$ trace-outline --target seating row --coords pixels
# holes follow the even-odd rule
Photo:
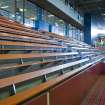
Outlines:
[[[94,48],[84,43],[71,38],[66,38],[63,36],[58,35],[50,32],[46,32],[41,30],[37,31],[33,30],[30,28],[20,24],[11,20],[9,20],[3,17],[0,17],[0,96],[1,102],[0,100],[0,105],[6,105],[18,104],[31,98],[48,89],[62,81],[77,73],[86,68],[104,59],[104,55],[101,54],[101,52]],[[21,97],[20,98],[19,93],[21,96],[26,94],[26,97]],[[30,92],[27,94],[28,90]],[[35,90],[32,88],[36,88]],[[57,80],[55,79],[58,78]]]

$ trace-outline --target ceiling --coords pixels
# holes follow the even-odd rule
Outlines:
[[[105,13],[105,0],[65,0],[65,1],[70,3],[68,4],[70,4],[77,8],[78,10],[86,13],[86,12],[94,14],[98,14],[101,13],[99,14]]]
[[[105,31],[105,0],[65,0],[67,5],[68,4],[69,4],[73,6],[79,11],[82,13],[90,13],[92,16],[92,26],[94,27],[98,27],[96,28],[101,30],[104,29]]]

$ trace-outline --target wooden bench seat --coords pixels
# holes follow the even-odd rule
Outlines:
[[[54,33],[53,34],[49,32],[42,31],[40,30],[40,32],[37,32],[38,31],[32,30],[31,28],[28,27],[25,27],[24,25],[18,23],[11,20],[8,21],[9,20],[3,17],[0,17],[0,21],[3,22],[7,23],[11,25],[12,22],[15,25],[16,28],[18,26],[18,28],[22,28],[22,29],[25,29],[26,32],[26,30],[32,32],[32,33],[35,32],[35,33],[42,34],[43,32],[45,32],[46,34],[49,34],[49,35],[56,37],[60,39],[61,38],[62,39],[68,40],[69,39],[69,41],[72,40],[74,41],[74,39],[71,39],[71,38],[64,38],[64,36],[61,36]],[[89,46],[88,45],[82,42],[75,40],[75,42],[76,42],[83,45]],[[40,33],[40,32],[42,32]],[[4,24],[3,24],[4,25]]]
[[[54,79],[48,81],[44,83],[32,88],[22,92],[16,94],[16,95],[9,97],[6,99],[0,101],[0,105],[5,105],[3,104],[10,105],[15,105],[25,101],[26,100],[30,99],[28,98],[31,97],[35,96],[41,92],[45,92],[43,91],[47,90],[53,86],[55,86],[55,83],[57,86],[58,83],[62,83],[60,82],[70,77],[70,76],[74,76],[73,75],[78,73],[79,72],[83,69],[87,68],[89,66],[93,64],[91,63],[89,64],[88,64],[74,71],[72,71],[63,75],[61,75],[61,76]]]
[[[11,34],[7,33],[9,34],[5,33],[1,33],[0,38],[1,39],[6,40],[10,40],[14,41],[12,40],[16,41],[29,42],[38,43],[47,44],[58,45],[57,42],[57,41],[50,40],[39,38],[30,37],[24,36],[20,36],[15,34]]]
[[[33,33],[33,32],[38,33],[38,32],[34,30],[33,31],[31,27],[27,27],[22,24],[19,23],[13,20],[5,18],[5,17],[0,16],[0,22],[4,22],[6,25],[6,23],[11,26],[11,24],[13,24],[15,29],[15,27],[23,29],[24,31],[28,31],[29,33],[29,31]]]
[[[3,32],[7,32],[11,33],[12,32],[13,33],[14,32],[14,33],[17,34],[23,34],[24,36],[28,36],[27,35],[31,37],[33,36],[34,37],[38,37],[39,38],[40,37],[47,39],[46,38],[48,39],[48,36],[45,36],[43,37],[43,35],[36,34],[32,35],[34,34],[28,32],[24,32],[24,33],[19,30],[16,30],[15,28],[15,30],[15,33],[14,29],[6,28],[5,26],[5,28],[1,27],[0,26],[0,30]],[[60,40],[61,40],[69,44],[73,42],[70,42],[70,40],[68,41],[63,38],[60,38]],[[59,38],[59,34],[58,36],[55,37],[59,39]],[[80,46],[81,45],[75,44],[76,45]],[[48,35],[50,35],[49,33]],[[28,34],[25,34],[26,33]],[[44,43],[45,43],[45,42],[44,41]],[[16,35],[15,35],[15,36],[16,36]]]
[[[12,34],[14,30],[11,27],[8,28],[7,26],[5,27],[5,24],[2,23],[4,25],[4,27],[8,30],[8,31],[7,31],[3,27],[0,27],[0,29],[1,31],[5,31],[8,32],[8,31],[11,32],[12,31]],[[51,33],[47,34],[47,36],[45,34],[44,37],[43,37],[43,35],[37,34],[35,32],[34,37],[42,37],[42,38],[48,38],[48,36],[53,36],[54,37]],[[55,35],[57,39],[57,38],[59,39],[62,40],[67,43],[67,42],[70,43],[71,40],[69,40],[67,41],[67,39],[64,38],[65,38],[58,35]],[[20,32],[21,30],[16,30],[16,29],[15,30],[17,31],[15,33],[17,32],[17,34],[20,34]],[[30,35],[30,33],[29,32],[26,32],[28,35],[33,36],[32,34]],[[73,41],[71,43],[73,42],[74,43]],[[23,34],[23,32],[22,33]],[[2,26],[2,25],[1,25]],[[9,31],[10,30],[10,31]],[[25,32],[24,32],[25,33]],[[78,45],[78,44],[77,44]]]
[[[10,64],[1,65],[0,70],[1,71],[8,70],[12,70],[13,68],[17,68],[22,67],[35,65],[40,64],[47,64],[52,62],[56,62],[63,61],[71,59],[79,58],[81,56],[75,56],[77,57],[73,56],[75,57],[70,57],[66,58],[68,57],[62,58],[58,59],[60,58],[53,60],[47,60],[43,61],[31,62],[23,62],[23,64],[13,64],[15,63],[8,65]]]
[[[100,55],[95,49],[88,45],[82,42],[80,42],[71,38],[66,38],[57,34],[52,33],[43,31],[37,31],[33,30],[30,28],[11,20],[5,19],[7,18],[0,17],[0,95],[1,93],[0,98],[0,105],[6,105],[11,104],[9,105],[19,104],[24,101],[26,101],[33,97],[38,95],[44,91],[48,90],[53,86],[78,73],[82,70],[90,66],[91,65],[96,63],[103,59],[103,55]],[[45,93],[47,97],[48,99],[48,94]],[[21,96],[24,95],[23,97]]]
[[[32,38],[30,37],[35,38],[39,38],[44,39],[47,40],[45,39],[49,40],[50,43],[49,36],[47,36],[36,34],[31,33],[27,32],[25,32],[18,30],[8,28],[2,27],[0,27],[0,32],[5,33],[10,33],[11,35],[14,34],[14,36],[19,35],[24,37],[24,36],[28,37]],[[64,41],[65,40],[57,39],[55,40],[54,38],[54,42],[60,41]],[[69,43],[70,44],[71,44],[70,40]],[[5,35],[4,34],[4,36],[5,36]],[[52,42],[52,41],[51,40],[51,42]],[[44,41],[44,43],[45,43],[45,42]],[[66,44],[66,43],[65,42],[65,44]]]
[[[25,73],[25,74],[21,74],[16,76],[16,78],[15,78],[15,76],[12,76],[12,77],[8,77],[8,79],[4,78],[4,79],[0,79],[1,82],[0,83],[3,83],[4,84],[5,82],[4,82],[5,80],[9,80],[9,78],[11,78],[10,81],[11,81],[11,83],[14,83],[17,84],[23,81],[25,81],[33,78],[40,77],[40,76],[46,75],[46,74],[52,73],[52,72],[58,71],[68,67],[71,66],[82,63],[82,62],[85,62],[88,61],[89,59],[83,59],[83,60],[80,60],[76,62],[68,63],[66,64],[55,66],[49,68],[43,69],[42,70],[34,71],[35,72]],[[12,84],[7,84],[7,83],[4,86],[2,84],[0,86],[3,86],[3,87],[0,87],[1,88],[5,87],[5,86],[11,86]],[[16,79],[17,82],[17,79],[19,80],[17,83],[11,81],[11,80],[14,80],[15,81],[15,79]],[[25,76],[26,78],[23,77]],[[49,71],[49,69],[51,70]],[[17,77],[19,77],[18,79]],[[42,71],[44,71],[42,72]],[[28,75],[26,76],[26,75]],[[29,75],[31,75],[29,76]],[[14,77],[12,78],[12,77]],[[19,81],[21,81],[19,82]],[[8,83],[10,83],[8,82]],[[20,78],[20,79],[19,79]],[[23,79],[22,78],[23,78]]]
[[[51,62],[54,66],[55,62],[57,65],[57,61],[58,63],[60,62],[64,62],[66,60],[70,60],[72,58],[73,60],[73,55],[77,56],[79,54],[76,52],[72,52],[68,53],[28,53],[14,54],[16,53],[12,54],[0,54],[0,63],[2,64],[0,70],[0,71],[4,72],[6,71],[10,71],[10,70],[12,71],[18,68],[19,69],[23,68],[24,67],[25,67],[24,70],[25,71],[27,65],[27,68],[35,65],[37,66],[39,65],[39,68],[42,68],[40,65],[43,64],[45,65],[43,66],[44,68],[47,64],[51,64]],[[74,56],[74,59],[77,59],[78,57],[75,58]],[[48,65],[51,66],[52,66],[52,65]],[[17,74],[16,72],[15,74]]]
[[[39,36],[45,38],[46,36],[43,37],[43,34],[39,32],[35,31],[31,29],[28,29],[27,27],[26,28],[25,27],[20,27],[15,25],[15,26],[11,25],[11,23],[9,25],[8,22],[5,21],[5,22],[2,22],[1,20],[0,25],[1,27],[4,27],[7,28],[7,29],[10,28],[10,29],[15,29],[16,30],[24,31],[25,32],[26,31],[28,33],[30,32],[31,33],[35,34],[36,36]],[[24,29],[25,28],[25,29]],[[48,36],[47,36],[48,37]]]
[[[45,39],[48,38],[46,39],[50,38],[47,36],[43,36],[39,34],[29,33],[31,32],[26,32],[19,30],[8,28],[4,27],[0,27],[0,32],[4,32],[8,33],[17,34],[18,36],[18,34],[26,36],[35,37],[40,37]]]
[[[0,21],[2,21],[8,23],[12,23],[10,24],[21,26],[21,27],[25,25],[21,24],[18,22],[11,19],[9,19],[3,16],[0,16]]]
[[[51,40],[49,36],[47,36],[36,34],[31,33],[27,32],[25,32],[18,30],[8,28],[4,27],[0,27],[0,32],[3,33],[7,33],[9,34],[2,34],[3,36],[7,36],[5,35],[9,36],[7,35],[10,34],[9,38],[11,36],[16,37],[18,34],[18,38],[20,36],[22,38],[21,36],[25,37],[34,38],[35,39],[36,38],[40,38],[42,40],[48,40],[46,41],[54,44],[57,44],[57,41],[60,41],[61,39],[57,39]],[[40,41],[39,43],[41,43]],[[44,43],[46,43],[45,41]],[[15,40],[16,40],[16,39],[15,38]],[[27,40],[28,40],[28,39],[27,38]],[[64,40],[62,40],[62,41],[63,41]],[[69,43],[70,45],[70,42]],[[66,43],[65,42],[65,44],[66,44]]]
[[[45,35],[52,36],[50,37],[55,37],[62,40],[67,43],[69,44],[70,42],[77,45],[83,46],[89,48],[90,46],[84,43],[71,38],[67,38],[63,36],[61,36],[57,34],[53,33],[40,30],[40,32],[41,32]]]
[[[40,54],[42,53],[38,54],[40,53],[30,54],[0,54],[0,60],[10,59],[14,59],[25,58],[34,58],[45,57],[58,56],[62,56],[73,55],[77,55],[79,53],[75,52],[70,52],[72,53],[44,53]]]
[[[23,28],[23,25],[22,24],[21,25],[20,24],[16,22],[16,25],[15,22],[12,21],[15,24],[15,26],[13,27],[13,26],[11,26],[11,21],[8,21],[8,19],[1,17],[1,23],[2,25],[5,26],[6,23],[10,23],[9,25],[14,28],[14,27],[17,27],[22,29]],[[59,36],[59,35],[53,33],[53,34],[49,32],[44,32],[45,33],[48,34],[48,36],[52,36],[52,37],[55,37],[59,39],[62,39],[65,40],[66,42],[67,40],[70,41],[71,39],[70,38],[64,38],[63,36]],[[26,27],[24,27],[25,28],[25,30],[28,30],[29,33],[29,30],[33,33],[34,32],[39,34],[42,34],[39,32],[30,29]],[[79,43],[79,44],[82,44],[83,45],[84,44],[85,46],[89,47],[89,46],[87,46],[88,45],[82,42],[75,40],[75,42],[77,42],[77,44]],[[41,31],[43,33],[43,31]],[[74,40],[73,38],[72,40]],[[5,25],[4,22],[5,22]],[[8,25],[8,24],[7,25]],[[69,40],[68,40],[69,39]],[[74,41],[73,42],[74,42]]]
[[[37,77],[45,75],[52,72],[66,68],[77,64],[81,64],[80,63],[88,61],[90,59],[85,59],[81,60],[74,62],[61,65],[56,66],[49,68],[48,68],[41,70],[36,71],[28,73],[22,74],[16,76],[10,77],[4,79],[0,79],[0,88],[2,88],[13,84],[14,82],[14,84],[24,81]]]
[[[0,22],[4,22],[4,23],[16,25],[14,26],[17,27],[29,32],[30,32],[34,33],[32,32],[39,33],[39,32],[36,31],[31,29],[30,27],[25,27],[24,25],[17,22],[13,20],[5,18],[5,17],[0,16]],[[42,33],[40,33],[40,34],[41,34]]]
[[[79,48],[79,47],[82,48],[84,47],[85,48],[89,49],[90,47],[90,46],[83,44],[85,43],[81,44],[81,42],[78,42],[77,40],[77,42],[73,40],[70,38],[65,38],[64,36],[60,36],[54,33],[49,32],[41,31],[44,35],[49,35],[47,36],[55,37],[59,39],[60,39],[65,42],[65,44],[69,45],[67,46],[71,46],[75,47],[75,46]]]
[[[35,43],[21,42],[16,41],[18,42],[10,41],[2,41],[1,40],[0,45],[4,46],[6,45],[10,45],[23,46],[27,46],[34,47],[38,48],[36,47],[43,48],[68,48],[65,46],[60,46],[54,45],[42,44],[44,45]]]

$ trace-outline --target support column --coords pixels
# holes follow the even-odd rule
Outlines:
[[[37,8],[37,20],[42,21],[42,18],[43,12],[42,8],[38,7]]]
[[[84,15],[84,42],[88,44],[91,44],[91,14],[88,14],[88,13]]]
[[[65,36],[68,37],[69,33],[69,24],[67,23],[65,23]]]

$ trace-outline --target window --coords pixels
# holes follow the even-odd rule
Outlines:
[[[54,25],[55,29],[52,30],[56,32],[55,33],[62,35],[65,35],[65,24],[64,20],[58,19],[60,18],[55,17],[55,21]]]
[[[72,33],[73,29],[72,31],[72,26],[73,25],[69,24],[69,29],[68,27],[69,31],[69,37],[72,37]]]
[[[44,19],[43,20],[48,23],[54,25],[55,23],[55,16],[52,14],[46,11],[44,11]]]
[[[27,26],[34,27],[35,25],[35,20],[37,20],[37,6],[36,5],[31,3],[32,2],[26,1],[25,2],[24,15],[25,21],[24,19],[24,24]]]
[[[23,8],[24,4],[23,0],[16,0],[16,11],[15,9],[16,13],[16,21],[17,21],[23,24],[24,22],[23,17],[24,19],[24,9]]]
[[[80,33],[80,40],[83,41],[84,41],[84,35],[82,31]]]
[[[4,16],[11,19],[15,19],[15,0],[0,0],[0,15]]]

